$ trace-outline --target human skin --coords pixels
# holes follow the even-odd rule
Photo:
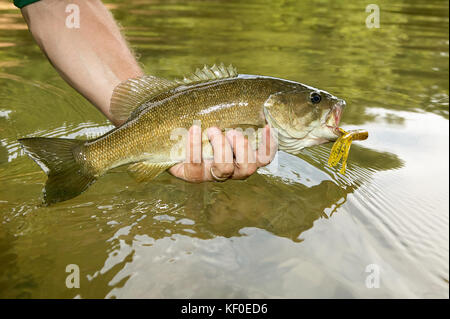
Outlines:
[[[112,15],[100,0],[42,0],[23,7],[22,14],[35,41],[64,80],[89,101],[113,123],[117,126],[122,123],[114,119],[110,111],[110,101],[114,88],[123,81],[142,76],[143,72],[121,33],[119,28]],[[273,140],[268,125],[264,128],[262,142],[258,151],[252,150],[245,136],[238,130],[230,130],[223,134],[217,127],[207,128],[207,135],[213,147],[214,160],[208,161],[202,160],[201,131],[199,127],[195,126],[190,128],[187,141],[190,157],[183,163],[177,164],[168,170],[172,175],[190,182],[215,181],[211,170],[218,179],[244,179],[253,174],[257,169],[270,163],[275,155],[277,147]],[[68,4],[75,4],[79,7],[80,17],[80,28],[66,28],[66,19],[69,14],[65,11]]]

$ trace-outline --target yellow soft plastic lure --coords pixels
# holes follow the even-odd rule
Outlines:
[[[338,129],[342,134],[336,141],[333,145],[330,154],[328,161],[328,165],[331,167],[336,166],[342,158],[342,167],[340,171],[341,174],[345,174],[347,160],[351,144],[355,140],[364,140],[368,138],[368,132],[365,130],[356,130],[346,131],[340,128]]]

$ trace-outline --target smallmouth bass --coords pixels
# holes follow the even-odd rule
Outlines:
[[[224,130],[228,128],[245,127],[263,128],[267,123],[278,131],[278,149],[294,154],[303,148],[336,140],[342,134],[338,126],[346,102],[326,92],[297,82],[265,76],[249,75],[239,75],[234,67],[218,66],[206,67],[181,80],[170,80],[149,76],[127,80],[115,88],[111,101],[111,113],[116,120],[125,122],[102,136],[88,141],[72,139],[44,138],[25,138],[19,140],[28,155],[39,164],[49,176],[43,191],[45,204],[50,204],[70,199],[80,194],[99,177],[111,169],[123,165],[129,164],[129,169],[141,180],[150,180],[174,165],[184,161],[186,152],[185,147],[180,147],[177,153],[173,151],[177,141],[172,138],[173,132],[181,128],[186,130],[199,120],[203,128],[214,127]],[[203,157],[211,157],[211,148],[207,139],[203,145]]]

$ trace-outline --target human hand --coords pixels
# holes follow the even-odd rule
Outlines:
[[[189,157],[185,162],[177,164],[169,169],[169,173],[177,177],[190,182],[223,181],[230,179],[245,179],[254,173],[260,167],[268,165],[273,159],[277,150],[277,144],[271,133],[270,127],[266,125],[263,130],[262,139],[261,143],[256,151],[251,148],[246,137],[238,130],[230,130],[223,134],[220,129],[214,127],[207,129],[207,133],[209,140],[212,145],[214,156],[214,160],[202,160],[202,139],[200,127],[193,125],[188,132],[187,145]]]

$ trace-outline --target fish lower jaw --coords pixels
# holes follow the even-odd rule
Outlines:
[[[278,135],[278,142],[279,150],[285,151],[285,152],[293,154],[297,154],[304,148],[329,142],[327,138],[317,136],[311,132],[305,136],[301,138],[293,138],[295,137],[285,135],[282,133]]]
[[[319,141],[321,142],[317,144],[323,144],[323,143],[335,141],[336,139],[342,135],[342,134],[339,129],[339,127],[332,125],[325,125],[327,124],[319,126],[309,133],[308,138]]]
[[[342,134],[340,130],[339,126],[335,125],[325,125],[327,129],[328,128],[331,131],[338,137],[342,135]]]

